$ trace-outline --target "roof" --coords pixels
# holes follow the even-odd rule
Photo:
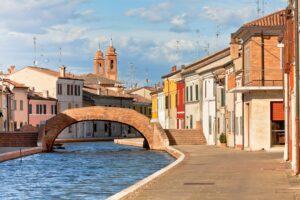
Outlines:
[[[154,91],[150,93],[150,95],[159,94],[157,93],[163,92],[163,88],[161,87],[158,88]]]
[[[262,26],[283,26],[285,23],[285,18],[283,17],[285,14],[285,8],[284,10],[280,10],[274,13],[272,13],[268,15],[255,20],[247,23],[243,25],[243,27]]]
[[[125,93],[115,91],[102,86],[96,85],[86,85],[83,87],[83,91],[91,94],[95,96],[108,97],[128,98],[132,98],[131,95],[129,95]],[[98,90],[98,88],[100,93],[99,95]]]
[[[170,73],[163,76],[162,75],[162,79],[164,79],[170,77],[179,73],[183,70],[181,69],[179,69],[175,71]]]
[[[185,67],[182,73],[183,75],[191,73],[198,69],[210,64],[225,57],[230,55],[230,48],[227,48],[220,51],[216,52],[201,59]]]
[[[53,101],[57,101],[57,99],[49,97],[44,97],[42,93],[38,93],[36,92],[34,93],[28,94],[28,99],[37,100]]]
[[[28,87],[24,84],[13,81],[9,79],[4,79],[3,81],[12,85],[16,88],[23,88],[25,89],[30,88]]]
[[[238,36],[244,32],[242,31],[249,30],[256,31],[260,31],[260,33],[263,29],[264,34],[267,34],[269,32],[274,35],[278,35],[279,34],[278,30],[276,33],[276,29],[281,29],[284,27],[285,23],[285,9],[275,12],[268,15],[257,19],[250,22],[246,23],[241,27],[234,33],[232,34],[232,38],[234,38]]]
[[[152,101],[142,96],[137,94],[134,94],[132,95],[134,103],[149,104],[153,103],[152,102]]]
[[[129,90],[125,91],[129,94],[130,94],[137,91],[142,89],[149,90],[151,92],[157,91],[156,90],[156,88],[151,86],[146,86],[142,87],[136,88]]]
[[[59,71],[55,71],[51,69],[47,68],[38,67],[34,66],[28,66],[28,68],[39,72],[42,73],[55,77],[62,79],[80,80],[81,80],[83,79],[79,78],[75,75],[70,73],[66,73],[65,76],[66,77],[61,77]]]
[[[99,84],[99,81],[101,85],[108,85],[123,84],[122,82],[113,80],[107,78],[102,75],[98,74],[94,74],[91,73],[87,74],[78,75],[77,78],[83,79],[86,85]]]

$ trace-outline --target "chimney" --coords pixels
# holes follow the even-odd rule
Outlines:
[[[66,68],[63,64],[60,68],[60,77],[65,77],[66,73]]]
[[[177,71],[177,69],[176,65],[172,67],[172,72],[173,72]]]
[[[44,98],[48,98],[49,97],[49,93],[48,90],[44,90],[43,92],[43,96]]]
[[[16,66],[12,65],[8,68],[8,74],[10,74],[14,73],[15,69],[15,67]]]

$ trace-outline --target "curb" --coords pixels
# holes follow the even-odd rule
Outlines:
[[[35,148],[31,148],[18,151],[9,152],[0,154],[0,162],[2,162],[15,159],[31,155],[38,153],[41,153],[42,152],[42,148],[40,147],[33,147]]]

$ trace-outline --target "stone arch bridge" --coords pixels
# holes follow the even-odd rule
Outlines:
[[[169,142],[165,132],[158,123],[151,123],[150,119],[134,110],[130,109],[123,108],[107,107],[93,106],[95,107],[87,107],[71,109],[67,110],[48,120],[47,120],[43,131],[42,140],[42,147],[44,152],[48,152],[53,150],[53,145],[55,140],[60,133],[67,127],[73,124],[83,121],[107,121],[118,122],[124,124],[129,125],[133,127],[141,133],[147,142],[150,149],[164,150],[169,144]]]

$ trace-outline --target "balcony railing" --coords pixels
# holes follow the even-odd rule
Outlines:
[[[244,71],[242,77],[243,75],[242,84],[244,86],[264,86],[268,87],[273,86],[283,86],[283,79],[282,70],[280,69],[267,69],[263,70],[254,70]]]
[[[265,70],[252,70],[244,71],[240,72],[243,73],[238,75],[242,77],[242,80],[240,84],[239,83],[240,87],[279,87],[283,86],[283,79],[282,70],[280,69],[269,69]],[[234,72],[230,74],[229,73],[227,80],[227,86],[228,90],[230,90],[237,87],[237,76],[235,72]]]

